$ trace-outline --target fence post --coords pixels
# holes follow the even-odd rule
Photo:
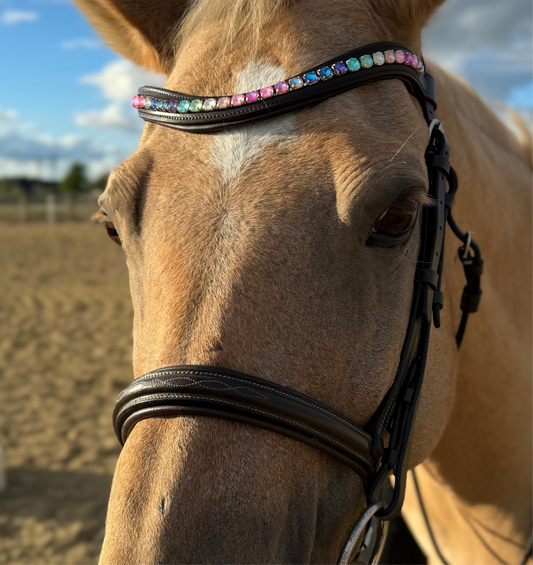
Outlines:
[[[56,223],[56,209],[57,211],[56,202],[56,195],[52,193],[48,193],[46,200],[46,217],[48,223]]]
[[[29,204],[28,203],[28,199],[26,195],[25,194],[21,194],[19,198],[19,220],[22,222],[27,222],[29,214],[28,213]]]

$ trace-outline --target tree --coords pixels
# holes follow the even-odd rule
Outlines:
[[[75,163],[59,186],[59,190],[64,193],[72,195],[76,193],[83,192],[88,189],[88,184],[85,170],[85,166],[79,163]]]

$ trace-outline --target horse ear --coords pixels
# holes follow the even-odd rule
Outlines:
[[[144,67],[159,72],[168,73],[171,69],[174,53],[172,38],[187,5],[187,0],[165,0],[158,2],[153,6],[145,0],[74,0],[74,2],[89,20],[92,26],[97,30],[104,40],[108,44],[117,52]]]
[[[378,12],[382,14],[388,14],[398,24],[404,29],[411,31],[420,31],[425,26],[429,19],[437,9],[446,0],[371,0]]]

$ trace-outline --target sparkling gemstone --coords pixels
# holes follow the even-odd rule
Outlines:
[[[178,106],[178,102],[174,100],[172,100],[168,102],[167,107],[167,111],[171,113],[176,113]]]
[[[307,85],[311,85],[316,83],[320,80],[315,72],[308,72],[303,75],[304,80]]]
[[[421,73],[423,73],[425,69],[424,66],[423,61],[419,59],[418,66],[417,65],[417,70]]]
[[[251,91],[246,94],[246,102],[249,103],[257,102],[258,101],[260,97],[259,92],[255,91]]]
[[[190,105],[190,101],[188,100],[181,100],[178,105],[178,112],[181,113],[185,113],[189,111]]]
[[[157,110],[157,106],[158,106],[159,99],[155,98],[152,98],[151,100],[150,109],[153,110]]]
[[[138,108],[138,96],[134,96],[132,99],[132,104],[133,108]]]
[[[260,90],[260,94],[263,99],[266,99],[271,97],[274,96],[275,90],[274,92],[274,87],[270,86],[263,88]]]
[[[397,50],[395,53],[396,63],[398,63],[402,64],[404,61],[405,53],[401,50]]]
[[[304,85],[303,79],[300,77],[295,77],[288,80],[289,84],[292,90],[296,90],[302,88]]]
[[[217,103],[216,99],[211,98],[206,100],[205,100],[203,104],[203,110],[206,111],[211,111],[215,109]]]
[[[157,105],[157,110],[160,111],[166,111],[167,107],[167,101],[163,99],[159,99]]]
[[[380,66],[384,64],[385,60],[384,54],[381,52],[377,52],[372,55],[373,62],[375,65]]]
[[[245,102],[245,96],[242,94],[236,94],[232,96],[231,101],[231,105],[234,107],[242,106]]]
[[[361,66],[366,69],[367,68],[369,68],[373,66],[373,60],[371,56],[369,55],[362,55],[360,58]]]
[[[320,68],[317,73],[320,78],[325,81],[330,79],[334,76],[331,68],[327,66],[323,66],[325,67]]]
[[[202,109],[203,105],[203,101],[201,100],[195,99],[197,100],[193,100],[190,102],[189,111],[192,112],[198,112]]]
[[[332,69],[336,75],[342,75],[346,73],[348,69],[346,64],[342,61],[338,61],[332,65]]]
[[[144,109],[150,109],[151,107],[151,105],[152,97],[145,97],[144,100]]]
[[[138,96],[137,108],[139,109],[144,107],[144,96]]]
[[[412,60],[411,65],[413,68],[417,68],[419,60],[417,56],[413,54],[412,56]]]
[[[231,101],[229,97],[220,97],[217,103],[217,108],[220,109],[226,109],[230,107],[231,103]]]
[[[404,64],[409,65],[413,64],[412,63],[412,57],[411,53],[407,52],[405,52],[404,59]]]
[[[276,82],[275,89],[277,94],[280,95],[285,93],[289,91],[289,85],[286,81],[282,81],[277,83]]]
[[[384,52],[385,61],[388,65],[389,64],[395,63],[396,59],[395,58],[395,54],[394,50],[388,50]]]
[[[361,67],[360,61],[357,58],[353,57],[355,58],[351,58],[346,62],[349,70],[350,72],[358,71]]]

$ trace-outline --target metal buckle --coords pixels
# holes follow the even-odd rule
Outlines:
[[[465,260],[469,259],[469,254],[472,238],[472,231],[468,231],[467,233],[467,237],[466,241],[464,245],[463,256],[463,260]]]
[[[358,552],[369,549],[371,553],[370,558],[373,560],[369,563],[375,563],[380,553],[379,548],[376,552],[375,546],[370,548],[365,545],[365,542],[370,542],[373,536],[371,531],[367,529],[375,513],[386,507],[386,503],[381,501],[370,504],[361,515],[354,526],[338,560],[337,565],[348,565],[354,562],[354,558],[357,556]],[[379,528],[377,532],[375,544],[379,544],[384,539],[383,534],[383,528]],[[364,537],[360,544],[357,543]],[[358,562],[364,563],[362,560]]]
[[[435,118],[430,122],[429,127],[429,139],[431,139],[432,134],[435,127],[440,130],[443,131],[442,125],[441,121]]]

